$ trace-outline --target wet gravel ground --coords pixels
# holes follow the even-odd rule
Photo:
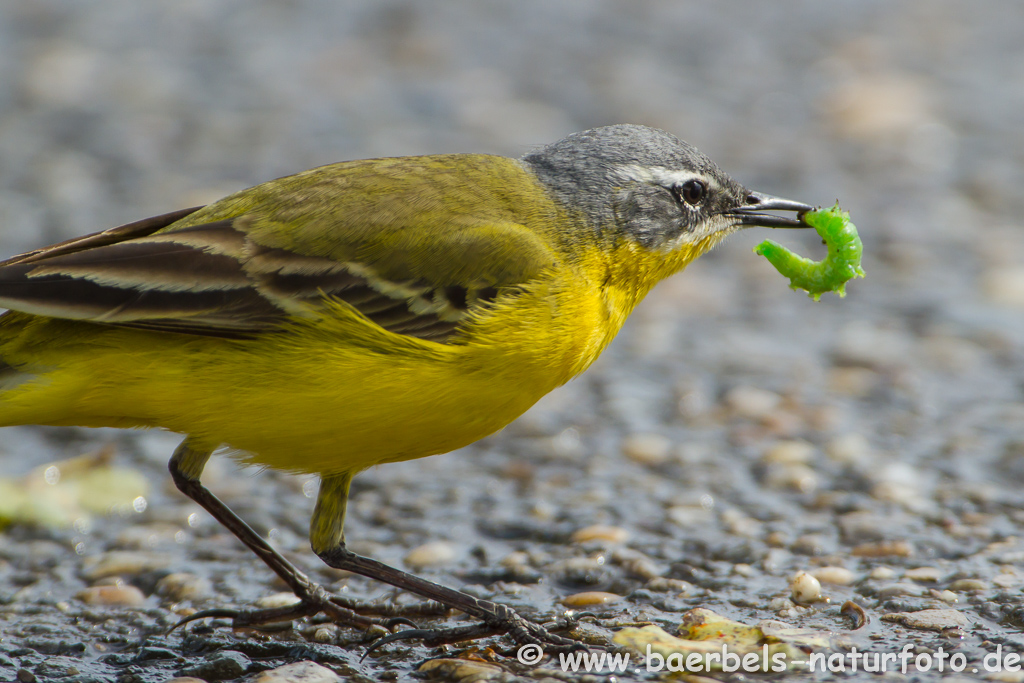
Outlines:
[[[550,621],[574,609],[594,612],[572,635],[605,645],[620,626],[652,621],[674,634],[685,611],[701,606],[748,624],[769,618],[827,633],[833,652],[959,652],[970,665],[960,676],[1022,681],[1020,673],[985,671],[986,654],[1024,652],[1024,255],[1019,196],[1024,182],[1024,4],[951,2],[539,2],[65,2],[0,4],[0,251],[2,255],[204,201],[272,177],[347,158],[457,151],[519,154],[577,129],[624,121],[657,125],[690,140],[751,188],[823,205],[839,199],[861,229],[868,278],[850,283],[848,297],[811,302],[752,253],[764,230],[737,236],[652,293],[597,365],[499,434],[455,453],[367,471],[355,480],[347,528],[352,549]],[[252,604],[282,591],[265,568],[171,486],[164,467],[177,438],[170,434],[18,427],[0,430],[0,475],[21,476],[40,465],[106,448],[115,465],[140,473],[150,483],[145,502],[57,529],[16,522],[0,532],[0,680],[87,681],[243,680],[293,662],[314,661],[348,680],[595,680],[560,671],[550,659],[538,669],[519,665],[502,639],[485,640],[468,670],[423,661],[464,652],[396,643],[363,659],[367,635],[313,621],[268,634],[231,631],[223,621],[164,631],[189,610]],[[304,539],[316,481],[235,467],[223,457],[210,465],[203,481],[316,579],[349,597],[412,605],[410,596],[320,567]],[[821,577],[824,600],[801,606],[791,599],[790,579],[801,570]],[[873,674],[793,672],[782,679],[872,678]],[[804,254],[821,252],[807,234],[781,236]],[[868,617],[860,627],[840,609],[849,599]],[[465,623],[455,616],[421,623]],[[892,680],[936,675],[911,671]],[[275,680],[299,680],[293,668]]]

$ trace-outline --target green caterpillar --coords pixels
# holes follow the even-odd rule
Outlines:
[[[842,211],[837,204],[832,208],[807,212],[803,218],[806,223],[815,229],[822,238],[828,249],[827,257],[820,262],[799,256],[773,240],[765,240],[754,249],[755,253],[762,255],[784,276],[790,278],[790,288],[805,290],[816,302],[824,292],[835,292],[841,297],[845,297],[845,283],[853,278],[864,277],[865,273],[860,264],[863,247],[855,226],[849,220],[849,212]]]

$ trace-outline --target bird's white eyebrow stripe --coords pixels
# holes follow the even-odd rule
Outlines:
[[[642,166],[635,164],[625,164],[616,167],[616,171],[624,180],[657,184],[666,187],[672,187],[693,179],[700,180],[710,187],[718,187],[719,183],[711,176],[697,171],[673,169],[659,166],[652,167]]]

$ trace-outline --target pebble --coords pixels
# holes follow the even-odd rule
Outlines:
[[[567,585],[577,585],[581,587],[593,586],[607,580],[608,572],[604,557],[575,557],[557,561],[547,565],[546,572],[557,581]]]
[[[1024,308],[1024,267],[1019,266],[992,268],[982,276],[982,290],[989,300],[994,303],[1012,308]]]
[[[959,599],[956,593],[950,590],[934,590],[934,589],[929,592],[933,598],[949,603],[956,603]]]
[[[850,585],[854,583],[856,579],[854,572],[843,567],[833,566],[825,566],[814,569],[811,574],[821,582],[836,585]]]
[[[658,577],[664,572],[664,568],[653,559],[640,553],[632,553],[612,552],[612,561],[623,569],[629,575],[646,581]]]
[[[663,577],[655,577],[645,583],[644,588],[648,590],[659,592],[675,593],[681,596],[691,595],[694,591],[694,586],[685,580]]]
[[[887,541],[885,542],[861,544],[854,547],[851,552],[852,555],[860,557],[910,557],[913,553],[913,548],[909,542],[905,541]]]
[[[711,524],[714,518],[712,512],[703,506],[681,505],[677,505],[667,509],[666,514],[667,518],[672,522],[685,528],[692,528],[703,527]]]
[[[819,601],[822,597],[820,581],[812,575],[806,572],[802,571],[796,574],[792,579],[790,583],[791,594],[793,601],[799,604],[807,604]]]
[[[433,659],[425,661],[418,669],[419,673],[428,674],[431,680],[455,681],[459,683],[481,683],[492,680],[505,680],[507,675],[501,668],[495,665],[476,660],[447,658],[448,659]]]
[[[998,683],[1024,683],[1024,671],[1012,671],[1005,670],[1001,671],[994,671],[985,675],[985,680],[991,681],[995,681]]]
[[[942,573],[940,569],[935,567],[918,567],[920,568],[909,569],[904,572],[904,578],[907,579],[920,582],[937,582],[942,578]]]
[[[252,683],[334,683],[342,679],[333,671],[312,661],[299,661],[273,669],[261,672],[252,679]]]
[[[280,592],[260,597],[254,601],[257,607],[267,609],[281,608],[291,606],[300,602],[300,598],[293,593],[288,591]]]
[[[879,375],[875,371],[862,367],[839,367],[833,369],[829,376],[829,386],[832,392],[858,398],[863,398],[868,396],[879,383]]]
[[[761,459],[765,464],[776,464],[791,465],[798,464],[805,465],[812,461],[815,451],[815,447],[803,440],[783,440],[775,443],[766,450]]]
[[[753,577],[757,572],[751,565],[744,563],[740,563],[733,565],[732,572],[737,575],[745,577]]]
[[[624,455],[631,460],[641,464],[653,466],[663,464],[669,459],[672,449],[672,441],[663,435],[652,433],[642,433],[629,436],[623,441],[621,448]]]
[[[147,599],[140,589],[130,585],[99,585],[89,587],[78,592],[75,596],[78,600],[91,605],[127,606],[131,607],[143,605]]]
[[[838,526],[843,540],[848,543],[860,543],[868,541],[877,541],[883,539],[886,520],[882,516],[866,511],[857,511],[841,515],[838,519]]]
[[[780,409],[774,411],[759,420],[770,436],[791,437],[805,431],[806,422],[805,418],[811,418],[810,412],[804,413],[798,413],[791,410],[784,410]],[[823,421],[827,422],[829,418],[825,417]]]
[[[878,589],[877,596],[880,600],[894,597],[906,596],[919,597],[926,595],[926,589],[916,584],[904,582],[899,582],[883,586]]]
[[[91,581],[108,576],[131,576],[167,567],[171,561],[171,556],[166,554],[143,551],[110,551],[99,555],[83,558],[82,576]]]
[[[743,513],[740,509],[734,508],[730,508],[723,511],[721,517],[721,521],[728,531],[732,534],[749,538],[759,538],[763,533],[763,524],[759,521]]]
[[[239,651],[223,650],[206,656],[204,660],[191,667],[183,669],[182,673],[188,676],[193,676],[209,682],[228,680],[237,678],[246,673],[251,664],[250,659]]]
[[[776,613],[786,612],[793,609],[796,606],[790,598],[782,597],[776,597],[769,602],[768,609]]]
[[[997,587],[1006,589],[1015,588],[1024,584],[1024,578],[1018,575],[1011,573],[1001,573],[992,578],[992,584]]]
[[[601,591],[586,591],[566,596],[561,600],[562,604],[571,607],[579,607],[598,606],[621,600],[622,596],[612,593]]]
[[[927,630],[942,631],[955,628],[966,629],[971,627],[973,623],[969,617],[956,609],[929,609],[913,612],[901,612],[882,615],[881,620],[899,623],[909,627]]]
[[[989,586],[986,582],[976,579],[959,579],[952,582],[949,586],[949,590],[960,592],[982,591],[987,590]]]
[[[166,575],[156,583],[156,593],[162,597],[174,602],[204,598],[213,594],[212,583],[208,579],[186,572],[177,572]]]
[[[453,545],[445,541],[434,541],[416,547],[407,553],[404,559],[405,564],[414,569],[419,569],[446,565],[452,563],[456,557],[456,552]]]
[[[37,680],[44,681],[50,681],[55,679],[76,676],[80,673],[81,660],[75,657],[63,656],[51,656],[37,665],[33,672],[36,676]]]
[[[509,568],[526,568],[532,566],[531,558],[528,552],[520,551],[513,551],[504,557],[499,561],[499,565]]]
[[[819,477],[813,468],[802,464],[773,464],[768,467],[765,473],[764,481],[765,485],[771,488],[781,490],[790,490],[805,493],[811,493],[819,488]]]
[[[869,576],[873,579],[883,581],[892,580],[898,576],[897,571],[887,566],[877,566],[871,570]]]
[[[181,677],[176,677],[168,680],[166,683],[207,683],[202,679],[190,676],[183,676]]]
[[[180,525],[161,522],[153,522],[148,524],[133,525],[119,532],[115,542],[118,547],[124,549],[128,548],[145,551],[155,548],[172,546],[176,544],[175,537],[181,530]]]
[[[771,414],[781,403],[781,397],[776,393],[756,387],[741,385],[730,390],[725,397],[725,403],[735,416],[751,419],[762,419]]]
[[[834,541],[822,534],[812,533],[808,534],[804,534],[794,540],[789,549],[795,553],[811,556],[819,556],[825,554],[831,546],[834,546]]]
[[[572,541],[576,543],[585,543],[593,541],[601,541],[612,544],[621,544],[629,540],[631,534],[628,530],[621,527],[606,525],[592,525],[578,530],[572,534]]]
[[[828,458],[837,463],[848,465],[854,465],[862,463],[870,458],[872,453],[870,444],[864,435],[856,433],[849,433],[835,438],[829,441],[825,448],[825,452]]]
[[[761,560],[761,566],[764,571],[768,573],[775,573],[780,571],[785,567],[789,566],[792,561],[793,553],[783,548],[770,548],[763,556]]]

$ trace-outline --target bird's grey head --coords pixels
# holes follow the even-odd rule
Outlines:
[[[798,220],[756,213],[762,210],[783,210],[806,211],[813,207],[748,191],[693,146],[664,131],[639,125],[620,124],[574,133],[521,159],[564,205],[582,213],[600,234],[614,238],[624,236],[648,248],[671,247],[696,242],[716,233],[723,235],[749,225],[764,225],[768,227],[803,227]]]

